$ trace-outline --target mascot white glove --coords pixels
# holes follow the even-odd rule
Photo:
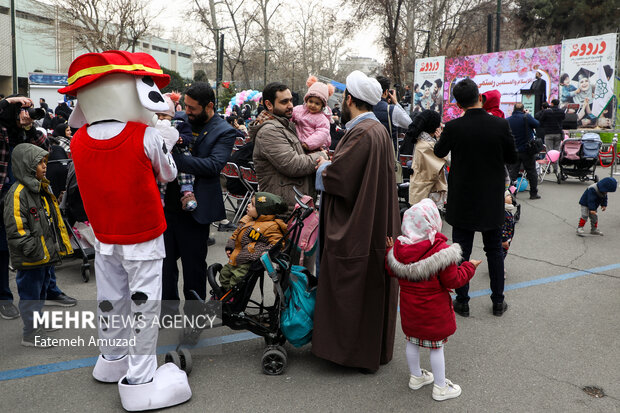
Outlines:
[[[172,126],[170,121],[166,119],[162,120],[158,120],[155,127],[161,134],[165,144],[168,151],[170,151],[175,144],[176,144],[179,139],[179,133],[177,129]]]

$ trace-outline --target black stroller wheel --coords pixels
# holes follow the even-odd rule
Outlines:
[[[279,346],[268,346],[265,350],[262,357],[262,369],[264,374],[269,375],[278,375],[282,374],[285,370],[287,366],[287,356],[284,349]]]
[[[191,372],[193,367],[191,354],[189,350],[184,348],[181,348],[180,350],[179,348],[180,367],[188,376]]]
[[[181,362],[179,354],[175,351],[170,351],[165,354],[165,360],[164,358],[165,363],[172,363],[176,365],[177,367],[181,368]]]
[[[86,283],[89,281],[90,277],[90,264],[83,264],[81,268],[81,275],[84,283]]]
[[[593,180],[595,184],[596,183],[600,180],[599,179],[598,175],[594,175],[594,176]]]

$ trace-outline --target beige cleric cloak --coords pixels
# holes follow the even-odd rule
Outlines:
[[[336,148],[332,164],[323,171],[324,192],[321,201],[321,223],[320,232],[321,262],[314,322],[312,352],[317,356],[342,365],[367,369],[374,371],[392,359],[395,330],[398,293],[398,282],[389,277],[385,270],[386,236],[396,237],[401,232],[395,178],[392,142],[384,126],[376,120],[367,119],[360,122],[345,134]]]

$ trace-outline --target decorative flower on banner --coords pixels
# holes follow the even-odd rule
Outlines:
[[[462,111],[458,106],[456,103],[445,103],[444,106],[444,117],[443,115],[444,122],[460,117],[462,113]]]

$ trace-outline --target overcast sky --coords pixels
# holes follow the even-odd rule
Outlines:
[[[191,30],[192,24],[184,19],[187,13],[194,3],[192,0],[178,0],[174,1],[166,0],[152,0],[151,5],[155,8],[163,10],[157,22],[166,29],[166,36],[170,36],[172,30]],[[355,36],[345,47],[351,50],[350,54],[365,57],[372,57],[380,62],[384,62],[385,58],[376,43],[378,37],[379,29],[367,26]],[[287,4],[287,0],[283,0],[280,10],[286,12],[287,7],[293,9],[293,6]],[[321,0],[332,5],[334,0]]]

